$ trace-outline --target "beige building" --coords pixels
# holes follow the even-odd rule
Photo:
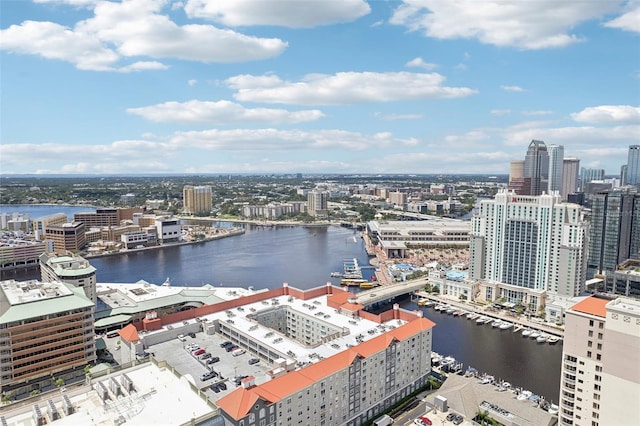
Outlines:
[[[613,299],[597,295],[593,295],[574,305],[566,312],[561,381],[559,401],[559,425],[594,426],[615,425],[622,426],[640,425],[640,301],[623,297]]]
[[[39,240],[41,239],[45,232],[46,227],[50,225],[62,225],[68,221],[67,215],[64,213],[57,213],[50,215],[41,217],[32,221],[32,228],[36,239]]]
[[[38,281],[18,282],[14,280],[0,281],[0,364],[3,368],[0,372],[0,393],[12,399],[26,398],[32,392],[55,386],[55,380],[61,379],[67,382],[84,376],[84,367],[96,359],[93,312],[94,304],[87,298],[82,290],[71,285],[60,282],[43,283]]]
[[[39,260],[42,282],[52,282],[61,281],[83,289],[86,296],[94,303],[96,303],[96,269],[85,259],[72,253],[60,254],[45,252],[40,255]]]
[[[212,201],[212,188],[209,186],[196,186],[188,185],[183,187],[183,212],[186,214],[192,214],[196,215],[201,214],[209,214],[211,211],[213,206]]]
[[[48,226],[45,230],[45,239],[53,241],[53,251],[57,253],[66,253],[67,251],[76,252],[82,249],[86,245],[85,226],[82,222],[76,222],[74,221],[60,225]]]

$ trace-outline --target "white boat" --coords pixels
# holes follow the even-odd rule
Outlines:
[[[342,275],[342,273],[338,272],[331,272],[330,276],[333,277],[341,277]]]
[[[524,337],[529,337],[533,330],[529,328],[525,328],[524,330],[523,328],[522,335]]]
[[[505,330],[511,328],[513,324],[509,322],[503,320],[499,327],[501,330]]]
[[[489,375],[485,375],[484,374],[479,382],[481,384],[490,384],[494,382],[494,377]]]
[[[494,320],[491,324],[493,328],[496,328],[500,326],[501,325],[501,321],[497,320]]]
[[[548,409],[548,413],[554,415],[554,414],[558,414],[559,410],[559,406],[555,404],[551,404]]]
[[[536,338],[540,337],[541,333],[535,330],[528,336],[533,339],[538,339]]]
[[[486,317],[485,316],[481,316],[477,318],[476,321],[477,324],[484,324],[485,322]]]
[[[524,390],[520,392],[516,398],[517,400],[524,401],[529,399],[533,394],[532,392],[527,390]]]
[[[541,334],[540,336],[536,338],[536,341],[539,343],[545,343],[547,340],[548,336],[544,334]]]
[[[550,335],[550,336],[547,337],[547,341],[549,344],[553,344],[557,343],[560,339],[559,337]]]
[[[446,311],[447,314],[453,314],[456,310],[456,308],[451,306],[447,308]]]

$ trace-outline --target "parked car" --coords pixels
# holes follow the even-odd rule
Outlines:
[[[177,337],[177,339],[183,342],[186,340],[186,339],[184,335],[185,334],[179,334]]]
[[[237,376],[234,381],[234,383],[237,385],[235,386],[239,386],[243,378],[249,377],[245,375],[241,375],[243,376]]]
[[[188,350],[193,351],[200,349],[199,345],[195,344],[196,343],[191,343],[192,344],[188,344],[186,347]]]
[[[227,390],[227,387],[225,383],[224,382],[220,382],[219,384],[218,382],[218,387],[222,390]]]
[[[200,358],[201,360],[205,360],[212,357],[212,354],[207,352],[205,352]]]
[[[449,421],[453,421],[455,419],[456,415],[455,413],[450,413],[446,416],[446,420]]]
[[[221,349],[222,348],[226,348],[226,347],[231,345],[234,344],[230,341],[226,341],[220,344]]]
[[[231,352],[236,349],[238,349],[238,347],[232,344],[233,345],[229,345],[225,347],[226,352]]]
[[[454,425],[460,425],[463,421],[463,417],[460,415],[456,415],[453,421]]]
[[[207,360],[207,364],[213,364],[220,361],[220,358],[216,356],[215,357],[211,357]]]
[[[204,354],[206,351],[203,349],[198,349],[193,352],[194,357],[195,356],[198,356]]]
[[[255,364],[259,363],[261,361],[257,358],[252,358],[248,360],[248,364],[252,365]]]
[[[420,416],[415,420],[419,420],[420,421],[422,425],[431,426],[432,424],[432,422],[428,417],[424,416]]]
[[[200,378],[201,381],[206,381],[211,379],[215,377],[217,377],[217,373],[215,371],[211,371],[202,375]]]
[[[210,386],[210,389],[216,393],[219,393],[220,392],[220,388],[218,384],[214,384]]]

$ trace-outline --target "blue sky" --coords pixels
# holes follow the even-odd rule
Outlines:
[[[0,60],[0,170],[1,174],[298,173],[508,173],[510,160],[523,159],[531,138],[564,146],[565,157],[579,157],[582,167],[604,168],[607,174],[616,175],[627,159],[628,145],[640,143],[640,1],[515,1],[433,0],[376,1],[350,0],[182,0],[126,0],[119,2],[83,0],[5,0],[1,1]]]

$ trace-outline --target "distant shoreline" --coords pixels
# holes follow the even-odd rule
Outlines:
[[[243,234],[245,233],[245,229],[233,229],[226,233],[220,234],[195,241],[185,241],[141,248],[137,249],[129,249],[125,251],[121,251],[95,254],[95,255],[88,253],[84,256],[87,259],[91,259],[105,257],[116,256],[152,250],[156,250],[165,248],[204,243],[211,241]]]

